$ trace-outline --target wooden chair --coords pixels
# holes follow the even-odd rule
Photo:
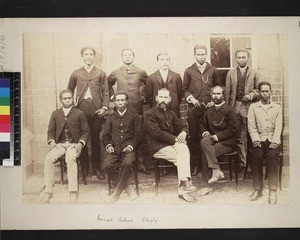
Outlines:
[[[77,165],[77,173],[78,191],[79,194],[79,169],[81,168],[82,175],[84,184],[87,185],[86,176],[86,171],[84,161],[86,161],[82,158],[82,154],[76,159]],[[67,167],[67,165],[65,159],[65,155],[61,157],[54,163],[60,162],[59,163],[60,171],[61,179],[61,183],[63,186],[64,182],[64,172]]]
[[[227,153],[217,157],[220,159],[219,164],[220,165],[228,165],[229,169],[229,174],[230,180],[231,182],[233,178],[232,175],[232,167],[234,167],[234,171],[235,179],[236,190],[238,190],[238,174],[239,160],[239,156],[237,151],[232,151],[234,152]],[[228,159],[227,161],[225,160]]]
[[[160,158],[154,158],[153,156],[154,168],[155,180],[155,184],[156,196],[158,196],[158,187],[160,180],[160,170],[165,170],[165,168],[170,168],[177,167],[174,164],[164,159]]]
[[[138,165],[137,161],[134,161],[133,164],[133,169],[135,184],[136,192],[138,196],[139,194],[138,178]],[[112,193],[112,181],[109,175],[108,176],[108,195],[111,195]]]

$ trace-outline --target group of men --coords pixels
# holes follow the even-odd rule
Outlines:
[[[100,179],[105,178],[104,172],[111,178],[114,189],[113,193],[106,201],[116,202],[124,190],[133,199],[137,196],[128,183],[132,171],[133,163],[136,159],[141,173],[148,174],[139,146],[146,139],[148,151],[152,157],[166,159],[178,167],[178,197],[190,202],[196,202],[198,198],[192,193],[196,190],[191,180],[201,169],[204,181],[211,184],[223,178],[224,174],[218,163],[219,156],[237,149],[240,157],[240,168],[244,168],[246,164],[247,142],[247,131],[249,133],[253,144],[251,166],[254,190],[250,197],[251,202],[262,196],[263,183],[262,170],[262,157],[267,156],[269,188],[269,203],[277,203],[276,193],[278,182],[278,157],[282,124],[282,114],[280,106],[270,101],[271,91],[270,83],[261,81],[258,72],[247,65],[250,53],[246,50],[237,50],[235,56],[238,66],[227,73],[225,89],[221,84],[217,69],[206,61],[207,47],[198,43],[194,48],[195,63],[184,71],[183,82],[179,74],[169,70],[170,56],[164,52],[157,55],[158,70],[149,76],[141,69],[133,65],[134,53],[131,49],[123,49],[121,55],[124,65],[114,70],[107,78],[104,72],[94,66],[96,51],[90,47],[85,47],[80,50],[84,66],[72,73],[67,88],[60,93],[61,108],[52,113],[48,129],[48,143],[51,148],[46,157],[44,168],[44,188],[41,201],[46,203],[53,197],[54,183],[54,163],[64,154],[67,164],[70,198],[71,203],[77,202],[78,193],[77,170],[77,157],[88,159],[87,142],[90,137],[92,154],[91,159],[93,174]],[[179,107],[184,97],[188,104],[188,127],[181,121]],[[100,135],[103,118],[106,118],[102,139],[106,153],[104,160],[100,162]],[[110,100],[114,102],[114,113],[107,115]],[[151,108],[143,114],[143,104],[148,104]],[[116,84],[117,91],[112,87]]]

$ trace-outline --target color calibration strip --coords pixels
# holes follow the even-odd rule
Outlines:
[[[10,83],[10,79],[0,78],[0,159],[2,160],[6,159],[10,159],[10,139],[11,141],[10,134],[10,118],[11,120],[10,111]]]
[[[0,72],[0,165],[7,166],[13,166],[21,164],[21,104],[20,98],[21,77],[21,72]]]

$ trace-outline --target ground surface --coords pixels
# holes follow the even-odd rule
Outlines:
[[[226,170],[225,173],[225,180],[223,180],[211,185],[212,191],[209,195],[203,195],[208,191],[200,175],[193,177],[193,184],[197,187],[197,191],[194,193],[197,197],[197,203],[188,203],[177,197],[177,177],[175,172],[171,169],[166,176],[162,177],[157,197],[155,193],[154,176],[153,170],[150,175],[138,174],[140,195],[133,201],[130,200],[126,193],[123,192],[120,199],[112,204],[145,204],[149,205],[156,204],[252,204],[268,204],[268,194],[267,179],[264,184],[263,197],[257,201],[253,202],[249,201],[248,198],[252,191],[252,178],[248,179],[242,180],[242,173],[239,177],[239,191],[236,190],[234,181],[230,181]],[[80,178],[78,204],[105,204],[105,200],[108,196],[108,189],[107,178],[104,180],[98,180],[96,177],[89,174],[86,186]],[[43,183],[43,174],[36,174],[27,179],[23,186],[23,200],[24,204],[39,204],[39,197]],[[57,168],[57,179],[53,197],[49,204],[68,204],[68,197],[69,197],[67,181],[67,176],[65,176],[65,184],[60,184],[60,179],[59,168]],[[278,199],[278,204],[289,204],[289,168],[284,166],[282,180],[282,190],[278,189],[277,193]],[[134,182],[132,178],[131,182],[133,187]]]

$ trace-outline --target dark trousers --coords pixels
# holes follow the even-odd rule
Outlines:
[[[78,105],[78,109],[79,109],[84,112],[88,122],[90,128],[91,136],[90,141],[91,139],[91,148],[92,154],[91,158],[92,168],[93,172],[100,170],[100,160],[101,162],[100,153],[100,134],[102,127],[102,119],[94,112],[97,110],[94,104],[92,99],[87,99],[89,100],[84,100]],[[88,154],[87,147],[82,153],[82,158],[84,159],[88,159]]]
[[[201,139],[199,135],[199,123],[201,116],[205,113],[206,109],[202,104],[200,108],[196,108],[189,106],[188,115],[188,119],[189,137],[188,144],[190,152],[190,161],[191,169],[197,166],[197,167],[201,168],[201,158],[202,152],[200,146],[199,148],[199,143]]]
[[[218,165],[218,161],[217,157],[222,155],[233,151],[233,147],[226,145],[225,145],[221,142],[215,142],[213,141],[209,138],[203,138],[201,141],[201,147],[203,152],[202,161],[202,173],[203,179],[206,183],[210,177],[210,169],[208,168],[215,168],[220,169],[220,166]]]
[[[278,146],[276,149],[272,149],[268,147],[271,143],[268,140],[264,142],[261,142],[261,147],[257,147],[252,149],[251,167],[253,175],[253,186],[254,190],[259,190],[259,191],[263,190],[263,160],[266,156],[267,174],[268,182],[269,186],[269,190],[277,190],[278,182],[278,173],[279,157],[279,153],[280,151]]]
[[[115,190],[113,194],[117,196],[119,196],[126,187],[128,184],[129,179],[131,175],[133,167],[133,163],[136,159],[137,155],[136,151],[133,151],[129,153],[122,153],[124,152],[107,154],[107,155],[104,160],[102,167],[103,171],[112,179],[112,183],[116,186]]]

